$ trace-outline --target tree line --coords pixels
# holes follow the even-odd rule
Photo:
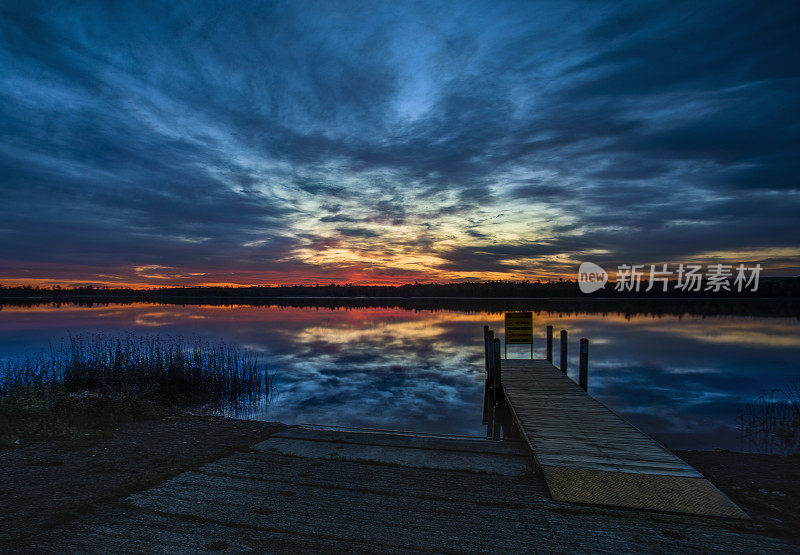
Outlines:
[[[605,288],[588,295],[581,292],[576,280],[542,281],[478,281],[451,283],[413,283],[395,286],[385,285],[362,285],[350,283],[340,284],[224,286],[157,287],[141,289],[86,285],[70,287],[0,286],[0,298],[15,298],[68,299],[82,297],[140,300],[173,300],[201,298],[220,298],[239,299],[295,297],[366,298],[555,298],[559,297],[654,298],[800,298],[800,277],[762,277],[757,291],[680,291],[671,282],[665,293],[660,285],[647,292],[648,282],[643,281],[639,291],[617,291],[612,281]]]

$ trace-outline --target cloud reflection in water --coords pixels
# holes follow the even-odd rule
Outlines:
[[[0,314],[0,356],[11,356],[46,347],[48,342],[79,331],[120,332],[158,327],[158,333],[220,339],[264,354],[276,388],[269,404],[244,416],[293,423],[308,423],[482,435],[483,381],[482,327],[485,323],[502,332],[502,313],[412,310],[393,308],[328,309],[322,308],[177,306],[136,304],[88,307],[4,307]],[[534,312],[534,328],[543,331],[547,323],[570,331],[570,376],[577,370],[577,341],[581,336],[590,338],[590,393],[671,448],[739,448],[734,426],[736,414],[763,392],[779,388],[796,379],[800,354],[800,322],[790,318],[638,316]],[[528,356],[525,348],[509,349],[510,356]],[[543,356],[543,338],[536,346],[538,356]]]

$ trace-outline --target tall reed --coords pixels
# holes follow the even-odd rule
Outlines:
[[[256,402],[269,392],[269,380],[264,363],[255,356],[223,343],[213,343],[197,338],[188,341],[181,337],[129,334],[117,336],[98,333],[86,336],[80,335],[72,336],[38,354],[0,362],[0,399],[27,398],[43,403],[62,395],[146,400],[183,406],[208,406],[230,409]]]

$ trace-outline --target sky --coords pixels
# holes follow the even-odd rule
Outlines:
[[[166,285],[347,282],[370,284],[572,277],[583,260],[611,269],[620,264],[761,263],[767,275],[800,275],[800,5],[796,2],[332,2],[0,2],[0,284]]]

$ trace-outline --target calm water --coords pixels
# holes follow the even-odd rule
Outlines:
[[[370,308],[342,309],[269,307],[167,306],[141,303],[86,307],[72,306],[1,307],[0,314],[0,357],[14,356],[41,349],[69,334],[99,331],[113,333],[130,331],[201,337],[233,343],[261,354],[268,363],[275,390],[267,404],[244,416],[267,420],[475,435],[486,433],[482,423],[483,383],[482,325],[487,324],[502,333],[503,312],[466,312],[454,310],[408,310],[400,308]],[[762,393],[786,386],[800,375],[800,323],[797,318],[758,317],[624,316],[620,314],[565,314],[534,311],[534,329],[542,330],[535,356],[543,357],[544,329],[547,324],[570,331],[570,375],[575,378],[578,337],[591,339],[590,393],[670,448],[741,448],[736,429],[736,416]],[[528,356],[527,347],[509,346],[509,355]]]

